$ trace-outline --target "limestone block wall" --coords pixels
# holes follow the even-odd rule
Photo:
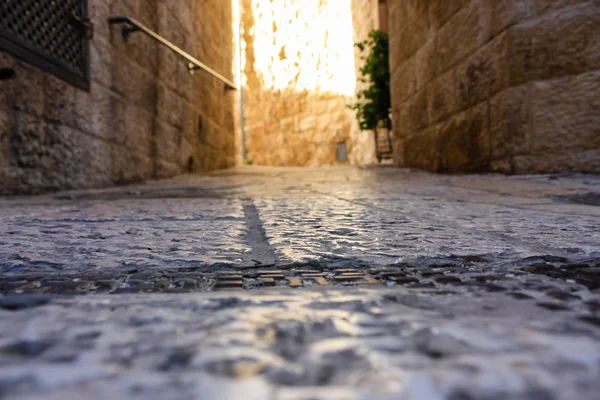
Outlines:
[[[353,42],[367,35],[377,8],[376,0],[343,0],[335,1],[313,0],[244,0],[242,4],[245,102],[245,127],[248,159],[258,165],[303,166],[335,165],[337,143],[345,142],[348,150],[348,161],[353,164],[367,164],[375,161],[375,150],[373,133],[359,131],[353,111],[346,106],[354,101],[356,85],[356,68]]]
[[[88,0],[89,14],[95,26],[95,34],[90,44],[91,60],[91,87],[89,91],[81,90],[0,50],[0,67],[10,67],[16,69],[16,79],[0,82],[0,194],[31,193],[62,189],[97,187],[158,177],[167,177],[186,172],[229,167],[234,164],[233,92],[225,92],[221,83],[200,70],[191,78],[184,61],[144,35],[137,33],[123,41],[119,27],[110,27],[106,21],[109,16],[126,15],[134,17],[228,78],[232,79],[232,21],[230,0]]]
[[[395,160],[396,165],[422,168],[434,171],[494,171],[510,173],[552,172],[565,171],[600,172],[600,33],[600,3],[595,0],[392,0],[390,11],[392,90]]]

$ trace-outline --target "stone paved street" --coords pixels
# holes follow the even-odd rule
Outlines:
[[[33,197],[0,199],[0,365],[0,398],[5,399],[381,399],[596,399],[600,387],[600,177],[581,175],[525,176],[442,176],[392,168],[354,168],[288,169],[245,167],[233,170],[104,190],[69,192]]]

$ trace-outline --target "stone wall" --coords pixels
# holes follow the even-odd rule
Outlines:
[[[243,0],[243,32],[245,96],[245,126],[248,159],[259,165],[304,166],[332,165],[337,163],[336,150],[338,143],[346,142],[348,151],[348,161],[353,164],[367,164],[375,161],[375,150],[373,133],[359,131],[353,111],[346,107],[354,101],[356,81],[353,40],[362,40],[374,26],[378,0],[343,0],[337,1],[309,0]]]
[[[91,61],[91,87],[89,91],[80,90],[57,78],[0,51],[0,67],[10,67],[16,69],[16,79],[0,82],[0,193],[32,193],[62,189],[95,187],[159,177],[167,177],[186,172],[228,167],[234,164],[233,92],[225,92],[223,84],[200,70],[191,78],[183,60],[141,33],[134,33],[126,42],[121,36],[119,27],[110,27],[107,21],[108,16],[127,15],[136,18],[225,76],[231,79],[232,43],[231,1],[217,0],[89,0],[89,13],[95,25],[95,34],[90,43]]]
[[[400,166],[418,167],[434,171],[494,171],[510,173],[549,172],[567,171],[600,172],[600,6],[598,0],[392,0],[390,13],[392,88],[394,127],[395,163]]]

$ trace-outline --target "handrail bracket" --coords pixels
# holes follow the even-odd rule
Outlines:
[[[200,67],[190,62],[187,67],[190,74],[190,75],[194,75],[194,74],[196,70],[201,69]]]
[[[127,24],[123,24],[121,28],[121,32],[122,36],[124,39],[128,39],[130,35],[130,34],[141,31],[142,30],[137,27],[132,25]]]

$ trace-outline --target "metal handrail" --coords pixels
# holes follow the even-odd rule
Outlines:
[[[144,33],[167,47],[177,54],[185,59],[189,62],[187,67],[191,75],[196,69],[202,69],[209,73],[218,79],[225,83],[226,89],[235,90],[239,89],[234,83],[215,71],[170,42],[150,29],[140,22],[132,18],[125,16],[121,16],[117,17],[112,17],[107,20],[111,24],[122,24],[122,34],[125,39],[132,33],[139,31]]]

